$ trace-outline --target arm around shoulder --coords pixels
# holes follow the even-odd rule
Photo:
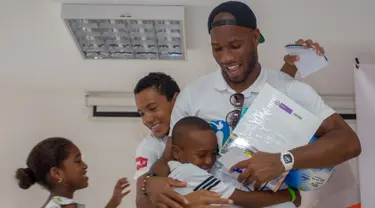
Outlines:
[[[168,176],[170,172],[169,168],[168,163],[171,159],[171,154],[172,142],[170,137],[169,137],[164,151],[161,158],[160,158],[152,165],[151,169],[150,169],[152,173],[156,174],[158,176],[166,177]]]

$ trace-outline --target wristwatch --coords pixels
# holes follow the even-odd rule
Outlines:
[[[288,171],[292,169],[294,164],[294,158],[292,153],[288,151],[287,151],[280,153],[280,158],[281,162],[284,166],[285,167],[285,171]]]

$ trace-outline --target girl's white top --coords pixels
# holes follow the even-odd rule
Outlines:
[[[54,196],[48,203],[44,208],[61,208],[65,205],[69,205],[76,204],[78,208],[84,208],[86,207],[82,204],[78,204],[75,200],[63,197],[58,196]]]

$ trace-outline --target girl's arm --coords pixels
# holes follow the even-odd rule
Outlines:
[[[130,192],[130,190],[124,192],[124,190],[130,186],[130,185],[128,182],[127,178],[123,178],[119,180],[118,180],[115,186],[112,198],[110,200],[106,206],[104,207],[107,208],[116,208],[120,205],[122,200],[124,196],[128,195]]]

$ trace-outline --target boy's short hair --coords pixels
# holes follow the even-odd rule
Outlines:
[[[146,76],[139,80],[137,84],[134,89],[134,94],[140,93],[142,91],[149,88],[153,88],[159,92],[162,95],[166,96],[167,100],[170,101],[172,100],[175,94],[180,92],[180,88],[176,82],[172,77],[161,72],[151,72]]]
[[[172,144],[177,145],[177,146],[182,145],[181,141],[184,135],[185,135],[191,131],[197,131],[195,130],[204,131],[213,131],[213,130],[209,124],[203,119],[195,116],[188,116],[181,119],[177,122],[173,128],[172,133]]]

